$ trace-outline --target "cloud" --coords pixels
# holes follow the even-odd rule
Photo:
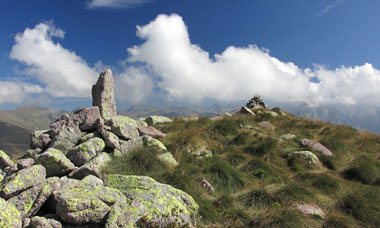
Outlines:
[[[87,2],[87,8],[91,9],[96,8],[128,8],[136,6],[142,4],[151,2],[151,0],[92,0]]]
[[[44,86],[43,91],[55,97],[90,97],[91,86],[97,81],[98,74],[93,68],[89,67],[87,63],[80,57],[73,52],[62,47],[59,43],[55,43],[52,38],[64,38],[64,33],[62,30],[55,28],[51,22],[45,22],[36,25],[33,29],[28,28],[22,33],[15,36],[15,43],[10,53],[11,59],[17,60],[27,65],[26,72],[30,75],[35,76],[38,81]]]
[[[39,86],[21,82],[4,81],[0,81],[0,103],[19,103],[23,102],[27,99],[29,94],[37,93],[41,93],[43,89]]]
[[[328,5],[316,15],[318,16],[322,16],[329,12],[330,11],[334,8],[341,4],[346,2],[346,0],[334,0],[334,2]]]
[[[274,57],[270,56],[269,52],[253,45],[243,48],[230,46],[222,54],[217,54],[210,58],[209,53],[205,51],[199,46],[191,43],[185,23],[179,15],[159,15],[155,20],[144,26],[137,26],[137,36],[146,41],[139,46],[135,46],[128,49],[129,55],[128,61],[142,63],[152,71],[157,78],[151,80],[156,91],[161,91],[169,100],[190,103],[198,103],[210,100],[228,102],[251,98],[254,94],[259,94],[268,99],[279,102],[286,102],[301,101],[316,105],[324,103],[334,104],[336,103],[351,104],[367,102],[372,103],[377,103],[380,96],[380,71],[376,69],[370,64],[353,67],[341,67],[334,70],[329,70],[317,65],[314,69],[302,69],[290,62],[283,62]]]

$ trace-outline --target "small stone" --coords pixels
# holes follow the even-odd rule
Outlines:
[[[100,111],[101,116],[106,120],[116,117],[117,113],[116,112],[116,105],[114,95],[114,80],[111,69],[108,69],[103,72],[100,75],[95,85],[93,85],[92,90],[92,102],[93,106],[98,106]]]
[[[309,164],[314,164],[312,165],[319,164],[320,162],[317,156],[311,152],[309,151],[295,151],[297,152],[293,152],[289,154],[290,157],[295,156],[300,156],[304,158]]]
[[[299,211],[306,215],[309,215],[317,217],[321,219],[324,219],[325,217],[325,215],[322,209],[316,205],[312,205],[300,203],[295,203],[296,206]]]
[[[167,153],[159,154],[157,157],[157,159],[165,164],[169,167],[175,168],[174,167],[178,166],[178,163],[170,152],[165,152]]]
[[[296,135],[292,134],[285,134],[279,137],[282,139],[289,140],[295,139],[293,138],[296,138]]]
[[[10,158],[4,151],[0,150],[0,169],[2,169],[2,170],[7,167],[11,167],[15,165],[13,161]]]
[[[28,168],[34,165],[34,159],[30,158],[27,158],[23,159],[19,159],[17,162],[17,169],[21,170],[22,169]]]
[[[207,191],[213,193],[215,193],[215,189],[214,188],[206,179],[200,178],[199,181],[202,187]]]
[[[279,116],[278,115],[276,112],[272,111],[266,111],[263,113],[268,114],[273,117],[275,118]]]
[[[267,121],[263,121],[259,123],[258,124],[259,127],[264,128],[270,130],[274,130],[275,127],[269,122]]]

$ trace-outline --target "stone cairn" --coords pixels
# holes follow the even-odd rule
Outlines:
[[[113,159],[127,154],[139,147],[154,148],[160,152],[156,157],[169,167],[174,167],[178,164],[172,155],[158,139],[167,136],[150,125],[172,121],[166,117],[152,116],[145,119],[134,120],[126,116],[117,116],[114,95],[114,81],[111,70],[105,70],[100,76],[97,82],[92,89],[93,107],[85,108],[77,111],[71,115],[65,114],[52,123],[49,130],[31,132],[30,150],[15,165],[5,152],[0,151],[0,227],[4,228],[39,227],[53,228],[68,227],[105,227],[109,228],[128,227],[195,227],[196,215],[199,207],[192,198],[186,193],[167,185],[159,183],[149,177],[135,176],[110,175],[105,178],[101,173],[104,166]]]
[[[248,103],[245,105],[247,108],[254,109],[265,109],[269,108],[267,106],[261,97],[262,96],[256,95],[254,97],[250,99]]]

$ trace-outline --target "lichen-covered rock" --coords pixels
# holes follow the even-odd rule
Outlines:
[[[0,227],[5,228],[21,228],[22,226],[22,221],[21,214],[12,204],[8,203],[4,199],[0,198]]]
[[[293,138],[296,138],[296,135],[292,134],[285,134],[279,137],[282,139],[289,140],[295,139]]]
[[[10,158],[4,151],[0,150],[0,169],[4,169],[4,168],[13,166],[15,165],[14,163]]]
[[[308,146],[312,149],[326,156],[333,156],[333,153],[328,149],[324,146],[318,142],[313,140],[306,139],[302,139],[301,142],[302,145],[304,146]]]
[[[69,151],[73,149],[73,148],[78,142],[80,138],[80,131],[77,125],[73,127],[64,127],[59,130],[53,137],[51,142],[50,145],[51,148],[55,148],[62,151],[65,154]]]
[[[62,228],[62,224],[58,221],[53,219],[50,219],[43,217],[36,216],[32,218],[29,225],[30,228]]]
[[[169,123],[173,121],[169,118],[164,116],[150,116],[146,118],[145,121],[148,125],[149,126],[151,126],[156,124]]]
[[[34,203],[38,196],[41,191],[43,185],[42,184],[38,184],[26,190],[15,196],[8,199],[8,203],[10,203],[16,207],[21,213],[22,217],[29,217],[28,215],[33,206]]]
[[[36,157],[36,163],[39,164],[43,165],[46,169],[46,173],[48,177],[55,176],[62,176],[69,173],[73,170],[75,169],[75,165],[63,154],[60,150],[52,148],[49,148],[43,153],[37,156]]]
[[[144,147],[155,148],[162,151],[167,151],[167,149],[164,144],[160,141],[149,136],[143,136],[143,143]]]
[[[201,148],[193,149],[189,149],[188,152],[189,153],[195,156],[196,156],[197,159],[211,158],[213,155],[211,150],[210,150],[206,147],[199,147]]]
[[[320,162],[317,156],[311,152],[309,151],[296,151],[289,154],[289,157],[295,157],[297,156],[303,158],[308,164],[313,165],[319,164]]]
[[[120,148],[119,138],[113,133],[109,131],[107,131],[103,129],[101,129],[100,132],[105,142],[106,146],[114,149],[116,148]]]
[[[296,206],[298,210],[302,213],[306,215],[309,215],[317,217],[321,219],[324,219],[325,217],[325,215],[322,209],[316,205],[312,205],[301,203],[295,203]]]
[[[158,183],[153,178],[142,176],[133,176],[109,175],[107,182],[107,186],[118,189],[127,197],[127,202],[119,202],[112,208],[105,227],[107,228],[126,227],[191,227],[196,226],[195,217],[198,211],[198,206],[191,196],[184,192],[167,185]]]
[[[100,75],[95,85],[93,85],[92,90],[92,105],[94,106],[98,106],[102,117],[107,120],[112,118],[116,116],[116,105],[114,95],[114,80],[111,69],[108,69],[103,72]]]
[[[40,130],[36,131],[32,131],[30,135],[30,148],[33,149],[39,148],[43,150],[46,148],[51,140],[50,136],[49,135],[49,130]]]
[[[31,150],[33,149],[28,149],[26,152],[24,157],[34,158],[34,157],[43,152],[40,148],[36,148],[38,149],[35,149]]]
[[[98,126],[98,124],[102,124],[104,122],[100,114],[99,107],[97,106],[92,106],[94,107],[85,108],[77,111],[74,115],[76,115],[78,120],[77,119],[80,128],[81,130],[86,131],[93,130],[97,128]]]
[[[165,164],[170,167],[171,167],[175,168],[174,167],[178,166],[178,163],[170,152],[165,152],[167,153],[159,154],[156,158]]]
[[[137,126],[141,126],[146,127],[149,125],[145,122],[145,118],[140,118],[136,120],[136,121]]]
[[[266,111],[263,113],[268,114],[273,117],[275,118],[279,116],[278,115],[276,112],[272,111]]]
[[[153,138],[157,139],[161,138],[165,138],[166,136],[167,135],[163,133],[157,129],[152,126],[142,127],[144,126],[138,126],[137,128],[140,134],[140,136],[145,136],[143,135],[151,136]]]
[[[137,138],[130,140],[126,141],[122,140],[120,140],[120,150],[114,150],[114,156],[119,157],[120,157],[124,156],[128,154],[132,151],[138,148],[143,147],[143,137],[137,137]]]
[[[139,133],[137,129],[136,128],[137,126],[136,121],[128,117],[124,116],[118,116],[111,120],[111,128],[112,132],[123,139],[133,139],[139,136]]]
[[[244,106],[236,113],[246,115],[256,116],[255,113],[253,113],[250,109],[245,106]]]
[[[275,128],[270,122],[266,121],[261,121],[263,122],[258,123],[258,125],[261,129],[262,128],[270,130],[273,130]]]
[[[19,194],[19,193],[24,191],[35,186],[42,185],[45,181],[46,173],[46,169],[40,165],[36,165],[29,168],[21,170],[17,172],[5,177],[4,181],[1,184],[0,197],[5,198],[3,199],[8,199]]]
[[[56,212],[65,222],[79,225],[89,223],[97,223],[102,224],[104,223],[111,208],[116,202],[125,200],[125,198],[118,190],[103,186],[101,181],[93,181],[99,178],[88,176],[81,181],[74,179],[62,179],[61,187],[57,192],[53,193],[56,207]]]
[[[17,169],[21,170],[22,169],[28,168],[34,165],[35,162],[34,159],[30,158],[26,158],[24,159],[19,159],[17,162]]]
[[[102,137],[100,133],[98,131],[94,131],[96,132],[93,132],[86,134],[82,136],[81,137],[79,141],[81,143],[82,143],[89,140],[90,139],[96,137]]]
[[[101,138],[95,137],[96,138],[92,138],[85,142],[80,144],[68,153],[67,152],[67,157],[77,166],[81,166],[92,159],[93,158],[100,152],[105,148],[105,143]]]
[[[103,152],[89,162],[80,167],[69,174],[69,178],[70,177],[77,179],[81,179],[89,175],[93,175],[97,177],[101,177],[101,172],[107,162],[110,162],[112,159],[111,155],[108,154],[104,152]]]

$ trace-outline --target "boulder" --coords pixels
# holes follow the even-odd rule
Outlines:
[[[139,136],[139,133],[137,129],[136,128],[137,126],[136,121],[128,117],[124,116],[118,116],[116,117],[110,121],[111,123],[111,128],[112,132],[123,139],[125,139],[127,140],[135,138]]]
[[[10,158],[4,151],[0,150],[0,169],[4,170],[5,168],[14,166],[15,165],[13,161]]]
[[[304,146],[307,146],[316,151],[321,153],[322,154],[326,156],[333,156],[333,153],[328,149],[318,142],[313,140],[306,139],[302,139],[300,143]]]
[[[30,148],[33,149],[39,148],[43,150],[46,148],[51,140],[49,133],[49,130],[39,130],[37,131],[32,131],[30,135]]]
[[[167,149],[164,144],[160,141],[149,136],[143,136],[143,143],[144,147],[155,148],[155,149],[163,151],[167,151]]]
[[[276,112],[272,111],[266,111],[263,113],[268,114],[273,117],[275,118],[279,116],[278,115]]]
[[[106,163],[110,162],[112,159],[111,155],[108,154],[104,152],[102,152],[97,156],[89,162],[80,167],[69,174],[69,177],[76,179],[82,179],[88,175],[92,175],[97,177],[101,177],[101,172],[104,167]]]
[[[38,184],[24,191],[19,194],[8,199],[8,203],[10,203],[16,207],[21,214],[22,218],[29,217],[29,214],[34,214],[31,210],[33,206],[35,201],[39,195],[42,189],[43,185],[44,184]]]
[[[80,144],[68,153],[67,152],[67,156],[77,167],[81,166],[95,157],[100,152],[105,148],[105,143],[101,138],[95,137],[96,138],[92,138],[85,142]]]
[[[137,127],[138,126],[146,127],[149,125],[145,122],[145,118],[140,118],[136,120]]]
[[[61,223],[59,221],[52,219],[50,219],[43,217],[36,216],[32,218],[29,225],[30,228],[61,228],[63,227]]]
[[[64,127],[62,128],[54,135],[50,144],[50,147],[53,148],[60,150],[65,154],[69,151],[72,150],[79,140],[81,135],[78,126],[75,126],[71,127]]]
[[[1,184],[0,197],[7,199],[17,195],[22,192],[32,187],[41,185],[45,183],[46,169],[40,165],[36,165],[29,168],[21,170],[17,172],[5,177],[4,181]]]
[[[92,105],[94,106],[98,106],[100,111],[100,115],[106,120],[110,119],[116,116],[116,105],[114,95],[114,80],[111,69],[108,69],[103,72],[100,75],[95,85],[93,85],[92,90]]]
[[[105,144],[106,146],[114,149],[116,148],[120,148],[119,138],[113,133],[109,131],[103,130],[105,129],[100,129],[100,133],[102,136],[105,142]]]
[[[33,149],[28,149],[26,152],[24,157],[31,158],[33,158],[39,154],[43,152],[40,148],[39,148],[32,150]]]
[[[263,121],[259,123],[258,122],[258,126],[261,128],[264,128],[270,130],[274,130],[275,127],[269,122],[267,121]]]
[[[22,219],[21,214],[17,209],[16,207],[4,200],[5,199],[0,198],[0,227],[7,228],[21,228],[23,223],[22,224]]]
[[[81,137],[79,141],[81,143],[82,143],[89,140],[90,139],[96,137],[102,137],[100,133],[98,131],[94,131],[96,132],[93,132],[86,134],[82,136]]]
[[[313,205],[301,203],[296,202],[295,205],[300,212],[306,215],[310,215],[318,218],[323,219],[325,218],[325,215],[323,211],[319,206],[315,205]]]
[[[59,150],[53,148],[49,148],[43,153],[37,156],[36,157],[36,163],[39,164],[43,165],[46,169],[46,173],[47,177],[56,176],[62,176],[69,173],[73,170],[75,169],[75,165]]]
[[[210,150],[206,147],[201,147],[196,149],[192,150],[194,149],[189,149],[188,152],[189,153],[195,156],[196,156],[197,159],[210,158],[213,156],[212,151]]]
[[[75,112],[74,116],[77,116],[78,122],[80,129],[84,131],[95,130],[98,126],[98,124],[103,124],[104,121],[103,120],[100,114],[99,107],[97,106],[92,106],[94,107],[86,108],[82,109]]]
[[[114,154],[116,157],[120,157],[124,156],[128,154],[132,151],[138,148],[143,147],[143,137],[138,137],[134,139],[128,141],[120,140],[120,150],[116,149],[114,150]]]
[[[148,126],[146,127],[142,126],[138,126],[137,128],[138,132],[139,130],[140,136],[148,135],[146,136],[151,136],[153,138],[157,139],[161,138],[165,138],[166,136],[167,135],[163,133],[157,129],[152,126]]]
[[[62,219],[64,221],[68,223],[78,225],[91,223],[96,224],[104,224],[111,209],[112,205],[119,201],[126,201],[125,197],[117,190],[112,188],[106,187],[102,185],[102,181],[95,177],[91,176],[88,176],[79,182],[79,180],[66,178],[62,180],[61,188],[57,192],[53,193],[56,207],[56,212]]]
[[[186,193],[171,186],[159,183],[150,177],[142,176],[133,176],[109,175],[107,182],[107,186],[118,189],[127,197],[128,201],[120,201],[112,208],[105,227],[107,228],[122,227],[196,227],[196,215],[198,211],[198,206],[191,196]]]
[[[215,189],[214,188],[206,179],[201,178],[198,180],[202,187],[207,191],[213,193],[215,193]]]
[[[256,116],[255,113],[253,113],[250,109],[245,106],[244,106],[237,112],[238,114],[249,115]]]
[[[145,122],[150,126],[157,124],[168,123],[172,122],[172,120],[170,118],[162,116],[150,116],[145,119]]]
[[[295,136],[297,135],[291,134],[285,134],[279,137],[282,139],[287,140],[291,140],[297,137]]]
[[[289,157],[300,157],[305,160],[308,164],[313,165],[319,164],[320,162],[317,156],[311,152],[309,151],[297,151],[289,154]]]
[[[175,168],[174,167],[178,166],[178,163],[170,152],[165,152],[167,153],[159,154],[157,157],[158,160],[165,164],[169,167]]]
[[[28,168],[34,165],[35,162],[34,159],[30,158],[26,158],[24,159],[19,159],[17,162],[17,169],[19,170],[23,169]]]

